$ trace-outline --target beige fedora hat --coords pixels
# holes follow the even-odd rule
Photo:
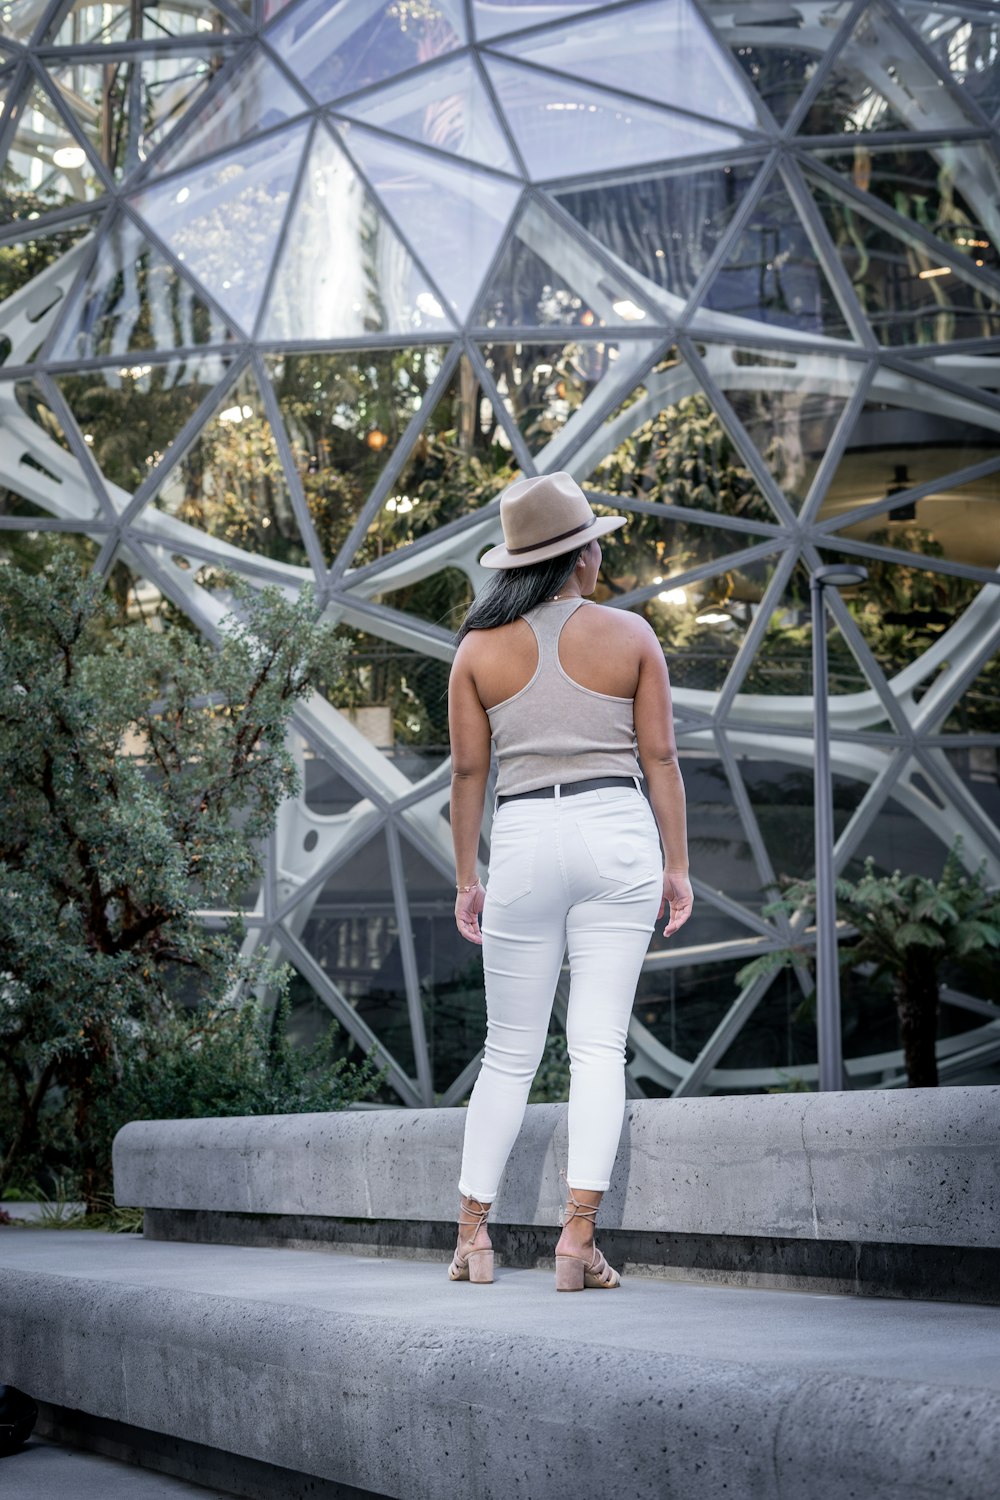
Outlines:
[[[555,557],[625,524],[629,517],[622,515],[598,517],[577,482],[565,471],[525,478],[512,483],[501,497],[500,513],[504,542],[488,550],[479,560],[484,568],[503,569],[525,566]]]

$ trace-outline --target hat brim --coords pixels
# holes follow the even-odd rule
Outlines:
[[[524,554],[511,554],[503,543],[489,549],[479,560],[481,566],[490,569],[508,569],[532,565],[577,549],[597,537],[625,525],[630,517],[622,515],[596,517],[592,525],[572,536],[553,542]]]

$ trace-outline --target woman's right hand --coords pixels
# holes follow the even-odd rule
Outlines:
[[[657,921],[662,917],[667,906],[670,908],[670,920],[663,930],[663,937],[670,937],[686,922],[691,913],[693,904],[693,892],[688,874],[669,871],[665,868],[663,878],[663,893],[657,916]]]

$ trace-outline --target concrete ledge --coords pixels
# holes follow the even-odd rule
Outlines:
[[[740,1096],[629,1102],[612,1184],[600,1209],[601,1226],[642,1232],[792,1238],[848,1242],[1000,1248],[1000,1086]],[[117,1202],[149,1208],[358,1219],[454,1222],[465,1115],[459,1108],[133,1123],[121,1129],[113,1146]],[[496,1224],[552,1227],[560,1221],[559,1167],[566,1162],[566,1106],[530,1105],[491,1217]]]
[[[705,1235],[602,1228],[599,1241],[607,1257],[624,1275],[693,1281],[712,1284],[1000,1305],[1000,1248],[874,1243],[769,1236]],[[321,1216],[220,1213],[204,1210],[146,1209],[143,1236],[154,1241],[333,1251],[367,1257],[436,1260],[449,1257],[454,1247],[455,1225],[441,1221],[347,1219]],[[559,1230],[503,1223],[491,1226],[491,1238],[499,1267],[548,1270]]]
[[[1000,1430],[999,1313],[981,1309],[632,1281],[612,1296],[558,1297],[547,1274],[508,1270],[490,1289],[447,1283],[443,1266],[214,1246],[160,1245],[132,1237],[22,1231],[0,1239],[0,1376],[49,1403],[334,1483],[407,1500],[507,1500],[515,1492],[539,1500],[570,1494],[582,1500],[715,1500],[727,1493],[757,1500],[942,1497],[993,1500]]]

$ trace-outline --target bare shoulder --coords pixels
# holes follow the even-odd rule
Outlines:
[[[652,627],[642,616],[631,610],[617,608],[588,601],[593,607],[587,612],[597,623],[597,629],[607,641],[620,649],[629,647],[643,654],[651,649],[660,654],[660,644]]]

